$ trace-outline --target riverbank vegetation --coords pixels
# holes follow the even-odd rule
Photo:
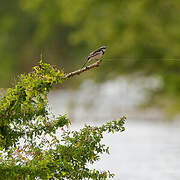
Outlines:
[[[103,135],[106,131],[108,133],[121,132],[125,130],[124,125],[126,117],[122,117],[118,120],[111,121],[99,127],[86,125],[78,131],[73,131],[70,129],[71,123],[70,119],[65,115],[60,114],[57,116],[52,113],[48,104],[47,96],[54,85],[62,83],[70,78],[74,74],[80,73],[79,71],[75,71],[72,73],[66,74],[61,70],[56,67],[41,61],[38,66],[34,66],[32,73],[23,74],[18,77],[15,87],[8,89],[0,99],[0,169],[1,179],[55,179],[93,179],[104,179],[111,178],[115,175],[108,171],[102,171],[88,168],[88,164],[93,164],[100,159],[100,155],[103,153],[109,153],[109,147],[102,143]],[[98,63],[88,66],[90,67],[94,66]],[[83,68],[82,72],[89,68]]]

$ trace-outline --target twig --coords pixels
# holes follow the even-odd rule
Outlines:
[[[73,72],[69,73],[64,76],[67,78],[69,78],[76,75],[79,75],[83,72],[91,69],[99,66],[102,61],[103,60],[99,60],[94,63],[88,66],[82,68]]]

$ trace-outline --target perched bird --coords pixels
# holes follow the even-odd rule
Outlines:
[[[105,52],[107,47],[105,46],[103,46],[98,49],[90,53],[88,57],[86,62],[85,63],[82,67],[82,68],[89,62],[93,60],[98,60],[103,56]]]

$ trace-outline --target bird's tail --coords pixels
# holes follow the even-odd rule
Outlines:
[[[87,63],[89,60],[89,58],[87,58],[87,59],[82,67],[83,69],[84,67]]]

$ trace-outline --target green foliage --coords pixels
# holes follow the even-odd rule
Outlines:
[[[93,170],[88,168],[89,163],[93,164],[96,161],[100,159],[100,154],[105,153],[109,153],[109,148],[102,144],[101,141],[105,132],[121,132],[125,130],[124,127],[125,117],[123,117],[118,121],[109,122],[99,127],[92,127],[87,125],[79,131],[72,131],[69,129],[70,121],[65,115],[60,115],[57,117],[51,113],[48,104],[47,96],[53,85],[61,83],[66,79],[64,73],[55,67],[52,66],[41,61],[39,65],[34,67],[32,72],[18,77],[16,87],[8,89],[5,95],[1,97],[0,102],[0,156],[0,169],[1,179],[34,179],[38,178],[43,179],[74,179],[74,180],[87,178],[88,179],[105,179],[113,177],[114,175],[108,171]],[[57,137],[57,133],[61,133],[61,135]]]
[[[15,144],[19,138],[25,134],[25,128],[30,130],[26,135],[30,138],[34,132],[42,130],[48,131],[49,128],[54,128],[62,125],[60,122],[62,118],[58,118],[56,123],[54,127],[48,126],[42,129],[43,125],[38,125],[35,130],[33,127],[39,122],[32,123],[32,121],[38,119],[36,118],[41,118],[43,124],[47,124],[49,120],[48,115],[47,102],[47,96],[50,90],[54,84],[60,83],[64,80],[64,75],[61,71],[56,68],[51,67],[49,64],[46,64],[41,61],[39,65],[33,68],[33,72],[26,75],[22,75],[18,78],[18,82],[14,89],[10,88],[7,90],[7,94],[1,98],[0,105],[0,126],[1,142],[4,146],[6,148]],[[68,124],[68,121],[65,122]]]

